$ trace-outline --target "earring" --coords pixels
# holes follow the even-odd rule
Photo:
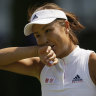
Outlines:
[[[63,26],[66,24],[64,22],[60,22],[60,25]]]
[[[67,32],[69,32],[69,29],[67,29]]]

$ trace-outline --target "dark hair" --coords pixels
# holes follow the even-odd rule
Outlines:
[[[45,9],[56,9],[64,11],[68,19],[68,20],[70,27],[69,37],[72,41],[74,44],[78,44],[78,40],[76,36],[76,34],[75,32],[79,31],[78,32],[84,29],[85,27],[81,24],[80,23],[78,20],[77,15],[76,17],[73,13],[66,11],[65,10],[61,8],[57,5],[53,3],[46,3],[48,4],[43,4],[45,5],[39,6],[36,10],[36,6],[34,7],[30,7],[28,10],[28,14],[29,20],[30,22],[30,18],[34,11],[36,12],[37,11]]]

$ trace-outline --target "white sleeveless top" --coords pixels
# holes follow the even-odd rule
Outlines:
[[[89,74],[88,63],[90,54],[94,51],[92,51],[79,48],[79,46],[77,46],[69,55],[61,59],[59,59],[59,63],[51,67],[49,67],[45,65],[40,75],[41,86],[42,92],[42,96],[96,96],[96,87],[94,83],[92,81]]]

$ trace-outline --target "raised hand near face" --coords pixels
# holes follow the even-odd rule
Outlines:
[[[52,66],[58,63],[58,58],[57,60],[56,55],[52,49],[51,46],[42,46],[44,47],[40,47],[38,50],[38,54],[40,58],[43,63],[50,67],[51,66]]]

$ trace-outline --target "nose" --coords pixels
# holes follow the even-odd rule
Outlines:
[[[42,46],[47,45],[48,44],[48,40],[47,37],[43,36],[45,37],[42,37],[39,41],[39,45]]]

